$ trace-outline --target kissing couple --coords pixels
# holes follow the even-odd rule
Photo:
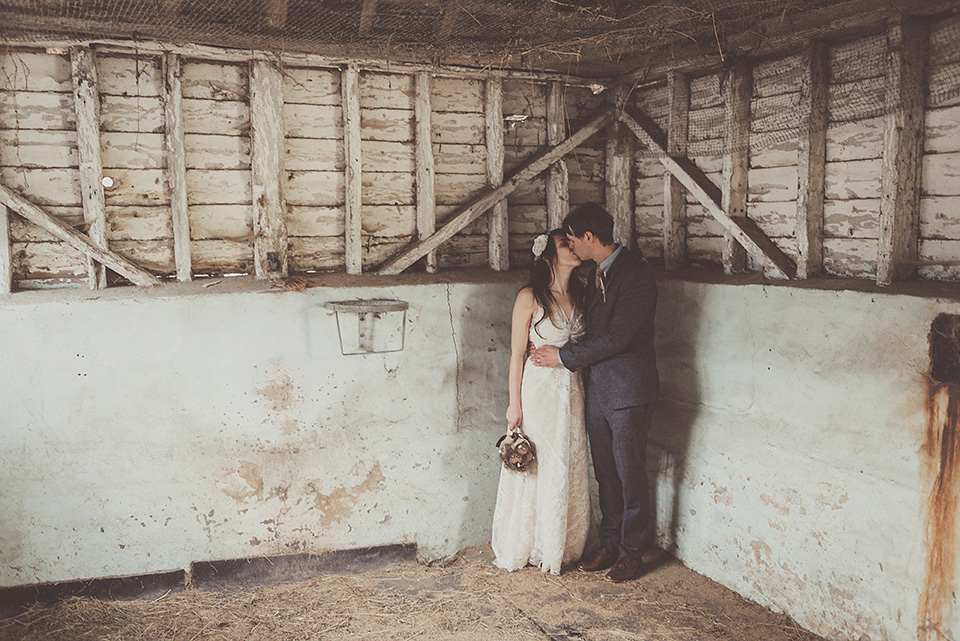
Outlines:
[[[614,582],[633,580],[643,573],[642,553],[655,542],[646,465],[646,440],[659,387],[654,340],[657,285],[651,269],[639,255],[613,241],[613,217],[597,203],[584,203],[568,214],[560,228],[534,240],[531,282],[518,293],[512,316],[507,421],[509,432],[521,428],[538,449],[535,471],[501,470],[492,534],[496,565],[512,572],[529,564],[558,575],[564,565],[579,561],[578,568],[588,573],[608,570],[604,578]],[[593,539],[586,441],[587,433],[600,494],[599,548],[587,551],[588,539]],[[587,260],[595,264],[584,284],[573,271]]]

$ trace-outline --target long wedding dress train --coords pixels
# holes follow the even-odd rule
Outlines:
[[[535,445],[537,458],[534,470],[521,472],[501,468],[492,534],[492,545],[496,566],[512,571],[529,564],[539,566],[543,571],[559,575],[561,566],[579,559],[583,553],[590,527],[591,513],[589,493],[587,449],[583,407],[584,397],[580,375],[563,367],[537,367],[527,362],[522,375],[521,398],[523,417],[521,428]],[[581,316],[570,319],[561,316],[559,328],[541,309],[531,322],[530,339],[537,347],[546,344],[561,346],[583,334]]]

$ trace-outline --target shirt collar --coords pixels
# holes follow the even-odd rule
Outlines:
[[[618,245],[612,253],[604,260],[598,265],[605,276],[606,275],[617,257],[623,248],[623,245]]]

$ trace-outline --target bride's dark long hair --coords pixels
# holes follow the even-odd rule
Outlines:
[[[553,271],[552,267],[557,258],[556,243],[566,237],[565,231],[561,229],[556,229],[549,232],[544,250],[540,256],[534,258],[529,285],[532,289],[535,300],[547,313],[534,324],[535,330],[548,316],[555,325],[559,326],[558,317],[559,305],[550,290],[550,285],[553,279]],[[575,311],[582,310],[584,302],[586,287],[575,272],[570,275],[568,291],[574,303]]]

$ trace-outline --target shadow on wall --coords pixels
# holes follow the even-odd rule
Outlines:
[[[661,391],[648,440],[647,455],[654,514],[657,521],[658,545],[676,556],[678,533],[680,527],[680,485],[687,474],[686,463],[693,430],[701,407],[700,385],[697,367],[697,341],[702,320],[702,302],[687,295],[683,288],[674,288],[665,292],[661,282],[658,304],[656,341]]]

